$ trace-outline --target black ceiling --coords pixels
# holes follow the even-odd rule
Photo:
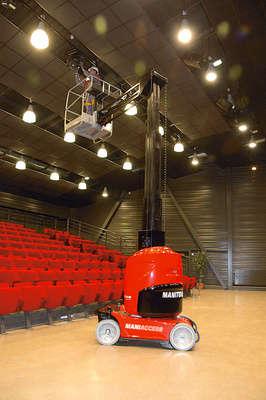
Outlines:
[[[236,133],[231,115],[219,106],[229,86],[240,114],[248,118],[259,137],[263,136],[266,122],[265,49],[265,2],[257,0],[209,0],[195,1],[145,0],[97,0],[93,1],[81,0],[69,1],[55,0],[17,1],[17,10],[9,11],[0,6],[0,129],[1,145],[7,148],[65,170],[71,174],[91,177],[93,184],[88,192],[82,193],[70,182],[51,183],[45,175],[32,171],[17,172],[11,165],[0,159],[0,184],[2,189],[73,206],[94,201],[97,193],[106,185],[116,194],[121,189],[133,190],[143,184],[145,128],[145,114],[141,118],[124,116],[115,119],[113,136],[108,140],[110,160],[99,159],[95,154],[97,145],[80,138],[75,145],[63,142],[63,118],[66,92],[74,83],[73,74],[66,64],[66,53],[75,47],[88,60],[96,60],[104,78],[125,88],[141,79],[142,74],[154,66],[169,79],[167,113],[170,127],[172,122],[182,132],[188,148],[182,155],[172,152],[171,138],[168,144],[168,175],[173,177],[193,172],[186,158],[195,146],[209,155],[204,164],[215,163],[222,167],[266,161],[265,142],[252,152],[245,145],[249,136]],[[223,58],[224,62],[219,83],[212,88],[202,81],[202,72],[187,62],[190,57],[203,59],[209,56]],[[181,11],[184,6],[189,10],[190,21],[194,28],[197,39],[186,49],[177,44],[175,37]],[[45,15],[52,47],[40,53],[29,45],[29,34],[36,25],[41,14]],[[38,114],[37,125],[30,126],[22,122],[20,118],[27,104],[27,98],[32,98]],[[130,154],[134,161],[135,170],[131,172],[122,171],[121,164],[125,154]],[[96,33],[95,24],[99,16],[105,21],[106,33],[102,34]],[[220,26],[228,28],[228,34],[220,35]],[[74,34],[74,39],[70,41],[70,34]]]

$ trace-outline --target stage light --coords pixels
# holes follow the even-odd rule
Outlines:
[[[256,166],[252,166],[251,169],[252,171],[256,171],[257,169],[257,167]]]
[[[248,129],[248,125],[245,123],[240,123],[238,126],[238,130],[241,132],[246,132]]]
[[[258,144],[254,141],[255,140],[251,138],[248,144],[248,147],[252,149],[256,147],[257,145]]]
[[[163,126],[160,125],[158,129],[160,135],[163,136],[164,134],[164,130]]]
[[[65,133],[64,137],[64,141],[68,143],[74,143],[76,139],[76,137],[74,133],[70,131],[69,131]]]
[[[175,152],[179,152],[180,153],[184,151],[184,145],[180,140],[179,138],[178,140],[175,144],[174,146],[174,150]]]
[[[59,181],[60,177],[58,172],[57,171],[53,171],[50,175],[50,180],[55,181]]]
[[[36,122],[36,115],[33,109],[33,107],[30,100],[30,103],[27,109],[23,114],[22,118],[24,122],[31,124]]]
[[[132,170],[133,166],[132,167],[132,162],[131,162],[129,157],[127,157],[124,162],[123,165],[123,169],[126,170]]]
[[[208,82],[212,83],[216,81],[218,77],[218,75],[214,68],[211,66],[213,65],[209,65],[209,66],[205,74],[205,80]]]
[[[182,12],[183,17],[180,27],[177,34],[177,38],[180,43],[184,44],[188,44],[192,39],[193,35],[192,31],[189,26],[187,19],[185,18],[186,16],[187,15],[185,11]]]
[[[125,106],[124,111],[125,109],[125,114],[129,116],[133,116],[137,115],[138,112],[137,107],[135,103],[136,102],[132,102],[130,103],[129,103]]]
[[[78,187],[78,189],[81,190],[86,190],[87,189],[87,185],[84,179],[83,179],[79,182]]]
[[[191,163],[193,166],[198,166],[199,164],[199,160],[197,156],[198,155],[194,155],[192,158]]]
[[[212,62],[213,67],[217,67],[223,64],[223,63],[222,59],[216,59],[216,60]]]
[[[104,187],[102,194],[102,197],[106,197],[105,198],[109,196],[108,190],[107,187]]]
[[[34,47],[39,50],[41,50],[46,49],[49,45],[49,37],[46,31],[45,30],[43,22],[40,22],[37,29],[35,29],[31,35],[30,41],[33,47]]]
[[[19,170],[25,170],[26,168],[26,163],[24,159],[22,158],[16,162],[15,168]]]
[[[101,144],[101,145],[98,150],[97,152],[97,156],[101,158],[105,158],[109,155],[108,154],[107,150],[104,144]]]

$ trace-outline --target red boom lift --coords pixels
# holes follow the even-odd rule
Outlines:
[[[147,101],[147,126],[145,156],[145,176],[143,230],[139,232],[139,251],[132,256],[128,258],[125,273],[124,305],[111,304],[99,310],[98,315],[99,320],[96,331],[97,340],[104,345],[113,345],[120,339],[134,339],[158,341],[178,350],[189,350],[193,348],[199,337],[196,325],[190,318],[181,315],[183,292],[182,265],[181,256],[165,246],[164,232],[162,228],[161,173],[161,158],[162,138],[159,133],[160,117],[160,91],[167,83],[167,79],[155,71],[151,71],[149,78],[142,87],[139,83],[123,93],[105,81],[91,77],[91,90],[100,93],[103,105],[92,115],[84,115],[83,106],[86,89],[81,85],[77,85],[69,91],[67,99],[65,117],[65,130],[74,129],[76,134],[84,136],[94,140],[104,139],[107,134],[107,124],[123,113],[125,104],[140,96]],[[80,93],[76,93],[79,86]],[[109,104],[104,105],[104,101]]]

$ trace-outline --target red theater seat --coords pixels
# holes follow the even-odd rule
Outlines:
[[[0,315],[4,315],[12,313],[19,311],[20,307],[19,298],[20,292],[19,288],[0,287]]]
[[[113,282],[111,281],[103,281],[99,286],[99,293],[100,297],[99,300],[104,302],[109,300],[111,297],[113,293]]]
[[[98,295],[98,291],[99,283],[96,281],[92,281],[88,283],[84,282],[83,285],[84,289],[83,304],[90,304],[96,301],[97,295]]]
[[[45,307],[46,300],[47,296],[47,291],[45,286],[33,285],[29,282],[24,282],[26,283],[21,283],[15,284],[15,287],[18,287],[20,291],[19,296],[20,297],[21,309],[26,312],[29,312],[40,309]]]

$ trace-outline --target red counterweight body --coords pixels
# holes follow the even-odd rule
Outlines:
[[[173,307],[167,311],[167,305],[171,302],[182,302],[182,264],[181,255],[173,251],[168,247],[153,247],[143,249],[137,252],[132,256],[128,258],[125,273],[124,301],[125,311],[131,315],[160,316],[172,315],[180,312],[180,307],[174,311]]]

